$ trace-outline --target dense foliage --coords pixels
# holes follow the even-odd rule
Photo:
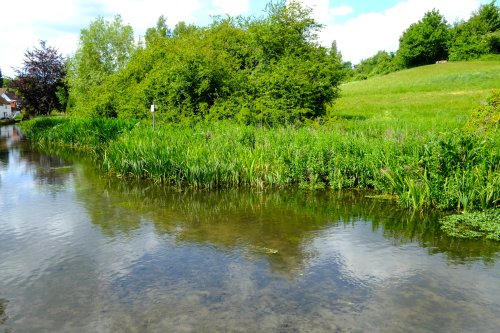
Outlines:
[[[481,6],[478,11],[474,12],[469,20],[465,22],[457,22],[451,30],[451,37],[449,43],[449,56],[450,60],[466,60],[478,58],[479,56],[490,53],[500,53],[500,10],[494,1],[489,4]]]
[[[70,87],[70,106],[75,113],[84,114],[92,113],[104,116],[113,116],[117,114],[109,113],[109,108],[100,106],[111,92],[105,84],[112,75],[125,68],[134,50],[133,29],[128,25],[124,25],[120,16],[116,16],[112,22],[107,22],[101,16],[92,22],[88,28],[81,31],[79,48],[73,57],[69,58],[67,81]]]
[[[385,74],[402,69],[435,63],[442,60],[459,61],[476,59],[488,54],[500,54],[500,10],[495,0],[488,4],[481,5],[477,11],[473,12],[469,20],[456,22],[452,25],[448,24],[438,10],[433,10],[426,13],[422,19],[416,23],[411,24],[401,37],[398,51],[394,53],[389,53],[385,51],[380,51],[373,56],[363,60],[348,74],[349,80],[356,80],[365,79],[372,76]]]
[[[122,118],[149,118],[149,105],[155,103],[159,112],[157,116],[160,121],[191,122],[203,119],[233,119],[243,123],[285,124],[320,117],[325,114],[327,105],[338,95],[338,86],[344,73],[337,52],[318,45],[316,33],[320,27],[310,16],[310,11],[293,0],[268,4],[266,16],[259,18],[216,18],[208,28],[179,24],[172,31],[166,27],[164,18],[160,18],[156,27],[147,30],[145,45],[134,52],[126,64],[112,67],[112,70],[102,71],[105,75],[89,75],[82,68],[86,44],[83,32],[80,48],[72,63],[73,69],[69,78],[74,114],[98,116],[116,116]],[[88,30],[93,31],[97,23],[103,32],[102,21],[92,23]]]
[[[369,77],[387,74],[395,71],[400,68],[396,60],[396,54],[392,52],[389,53],[385,51],[379,51],[373,56],[363,60],[356,66],[352,74],[352,79],[357,80],[367,79]]]
[[[398,52],[398,58],[404,68],[406,68],[435,63],[437,60],[447,59],[448,51],[449,32],[446,20],[437,10],[432,10],[424,15],[423,19],[417,23],[412,24],[403,34],[400,39],[400,44]]]
[[[483,238],[496,241],[500,241],[500,209],[491,209],[480,212],[472,212],[447,216],[440,220],[442,230],[449,235],[453,237],[470,239]]]
[[[58,52],[55,48],[46,45],[44,41],[40,41],[40,49],[29,50],[25,52],[24,67],[16,70],[17,77],[8,83],[10,86],[15,89],[17,94],[23,98],[23,107],[24,111],[31,115],[46,115],[55,110],[62,110],[63,107],[58,96],[63,95],[65,87],[63,80],[65,76],[65,68],[62,56]]]
[[[465,129],[472,132],[486,133],[495,131],[500,128],[500,90],[496,89],[498,90],[493,90],[492,94],[488,98],[486,102],[475,109],[465,126]]]

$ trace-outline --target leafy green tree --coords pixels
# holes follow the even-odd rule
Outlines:
[[[390,73],[398,70],[398,65],[396,59],[396,54],[392,52],[380,51],[373,56],[362,60],[355,68],[354,73],[354,79],[357,80],[365,79],[377,75],[382,75]]]
[[[484,35],[478,32],[472,25],[467,22],[462,22],[453,27],[451,31],[451,35],[449,51],[449,58],[451,61],[468,60],[477,58],[484,54],[489,53],[489,47]]]
[[[297,1],[286,1],[282,0],[275,3],[272,2],[267,5],[267,11],[268,15],[263,19],[252,22],[250,28],[254,33],[257,43],[261,46],[263,53],[264,61],[268,62],[281,56],[287,54],[293,54],[298,55],[306,52],[313,46],[317,39],[317,33],[322,26],[314,21],[311,15],[311,9],[305,8]]]
[[[469,24],[473,26],[478,33],[486,34],[495,32],[500,30],[500,7],[496,6],[496,1],[492,1],[491,3],[487,4],[481,5],[478,11],[474,12],[468,22]]]
[[[178,23],[171,32],[161,16],[155,27],[147,30],[146,45],[134,52],[125,66],[106,76],[88,93],[82,95],[90,112],[83,111],[79,114],[115,116],[125,118],[150,118],[149,107],[153,101],[158,107],[156,120],[191,123],[202,120],[231,119],[246,123],[265,123],[270,124],[291,123],[319,117],[326,113],[326,107],[338,94],[338,86],[345,73],[338,50],[328,49],[319,45],[316,33],[320,27],[310,16],[310,10],[303,8],[298,1],[282,1],[268,5],[267,15],[258,18],[228,17],[216,17],[208,27],[200,27]],[[83,84],[89,80],[75,71],[73,79]],[[70,101],[75,95],[75,88],[70,93]]]
[[[267,8],[267,16],[253,21],[248,24],[252,46],[255,50],[251,57],[256,63],[249,76],[249,85],[246,86],[248,99],[242,111],[252,117],[243,117],[247,122],[254,120],[271,124],[288,123],[321,117],[325,114],[327,104],[331,103],[338,95],[338,86],[345,74],[341,62],[341,56],[334,44],[330,50],[320,46],[317,39],[317,34],[322,26],[313,20],[310,8],[305,8],[297,1],[282,1],[275,3],[270,3]]]
[[[424,15],[423,19],[418,22],[411,25],[403,34],[400,39],[400,44],[397,56],[402,66],[406,68],[435,63],[436,61],[448,58],[448,44],[450,37],[447,22],[441,14],[435,9],[428,12]]]
[[[145,35],[146,45],[149,45],[160,42],[162,39],[166,38],[172,34],[166,23],[166,19],[162,14],[158,19],[156,26],[152,28],[148,28]]]
[[[187,24],[183,21],[179,21],[175,26],[171,34],[175,37],[179,37],[184,34],[188,35],[196,31],[197,30],[199,30],[198,27],[192,24]]]
[[[74,56],[70,59],[68,73],[68,81],[70,89],[70,105],[81,113],[89,112],[103,115],[113,115],[113,110],[110,110],[108,106],[96,105],[104,91],[105,81],[113,74],[124,69],[135,49],[132,28],[128,25],[123,24],[121,17],[118,14],[113,21],[109,22],[100,17],[93,21],[88,28],[81,30],[79,47]]]
[[[64,88],[65,69],[63,59],[56,49],[46,45],[45,41],[40,41],[40,49],[29,50],[25,52],[24,66],[20,69],[16,69],[16,78],[9,83],[23,99],[23,108],[31,115],[47,115],[54,110],[63,111],[64,109],[57,96],[57,91]]]
[[[495,5],[495,0],[490,3],[481,6],[478,11],[474,12],[468,21],[455,24],[451,31],[452,36],[449,47],[450,53],[450,60],[467,60],[477,58],[484,54],[493,53],[500,53],[500,11],[499,7]]]

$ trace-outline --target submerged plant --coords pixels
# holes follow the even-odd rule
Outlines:
[[[496,241],[500,241],[500,207],[479,212],[475,212],[452,215],[445,217],[440,220],[442,230],[450,236],[460,238],[471,239],[484,238]]]

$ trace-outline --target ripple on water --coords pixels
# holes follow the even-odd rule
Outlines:
[[[500,326],[500,295],[498,251],[491,246],[484,262],[480,258],[485,245],[474,247],[480,252],[468,253],[472,245],[444,239],[439,233],[426,238],[417,232],[407,236],[404,229],[393,227],[410,221],[392,208],[349,193],[346,200],[332,196],[323,201],[320,193],[289,192],[265,193],[189,193],[165,194],[164,189],[148,194],[149,188],[121,182],[116,186],[84,172],[61,178],[46,166],[59,160],[18,152],[10,157],[8,169],[1,169],[0,198],[8,196],[6,184],[15,184],[14,177],[24,177],[16,195],[24,200],[0,201],[0,299],[6,299],[7,326],[14,332],[98,332],[263,331],[268,332],[393,331],[492,331]],[[21,173],[11,166],[23,164],[31,172]]]

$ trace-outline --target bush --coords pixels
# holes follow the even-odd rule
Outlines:
[[[465,130],[471,132],[486,133],[492,131],[497,130],[500,124],[500,90],[493,90],[491,95],[487,99],[485,104],[479,106],[471,115],[468,121],[465,126]]]
[[[149,107],[153,102],[158,106],[157,121],[162,122],[193,123],[206,119],[233,119],[246,124],[257,123],[273,125],[298,122],[323,116],[326,112],[326,108],[338,95],[338,87],[345,72],[337,55],[319,45],[316,34],[320,27],[310,16],[310,10],[304,8],[296,1],[280,1],[269,5],[267,16],[259,18],[216,18],[209,27],[192,27],[179,33],[159,35],[144,48],[137,50],[125,67],[106,77],[97,85],[79,92],[87,94],[76,98],[81,104],[73,112],[79,115],[94,117],[110,117],[144,119],[150,117]],[[70,95],[70,106],[74,98]]]

